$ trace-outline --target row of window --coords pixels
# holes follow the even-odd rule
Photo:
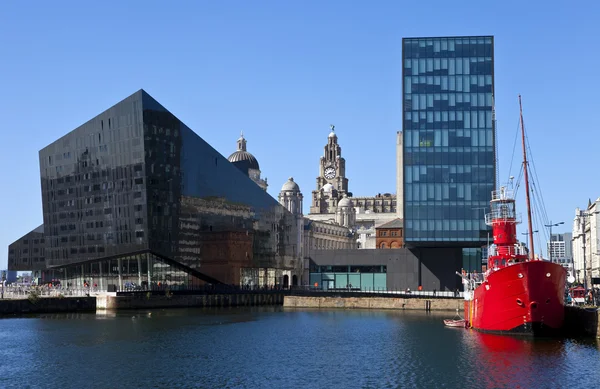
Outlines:
[[[402,237],[403,235],[402,229],[398,229],[400,230],[384,231],[378,231],[379,236],[382,237],[388,237],[388,233],[389,231],[389,236],[394,237]]]
[[[358,266],[348,265],[330,266],[332,265],[321,266],[311,263],[310,268],[310,272],[317,273],[387,273],[387,265],[362,265]]]
[[[383,206],[381,205],[389,206],[390,204],[393,206],[397,205],[395,200],[389,201],[391,200],[378,200],[370,201],[366,200],[368,201],[357,201],[355,202],[356,206],[362,207],[377,206]]]
[[[456,231],[471,231],[488,230],[484,220],[474,219],[473,220],[461,218],[461,219],[445,219],[411,220],[406,220],[407,225],[405,233],[408,237],[408,230],[415,231],[437,231],[441,232]]]
[[[463,152],[474,152],[482,150],[476,148],[487,147],[493,147],[494,134],[492,129],[453,129],[449,130],[439,129],[435,129],[427,130],[424,129],[420,130],[406,130],[404,138],[405,140],[405,152],[417,153],[421,151],[425,153],[431,154],[432,152],[428,150],[427,151],[419,150],[419,148],[438,148],[433,150],[433,153],[454,152],[458,151]],[[448,148],[454,148],[453,150]]]
[[[32,239],[32,243],[35,245],[40,244],[44,244],[44,238],[39,238],[41,239]],[[29,244],[29,239],[24,239],[21,241],[23,245]]]
[[[477,151],[465,150],[465,148],[457,147],[456,149],[451,151],[427,152],[411,152],[405,151],[404,158],[405,166],[422,165],[468,165],[479,166],[484,165],[493,166],[495,161],[493,152],[483,151]],[[481,148],[475,150],[481,150]]]
[[[431,50],[432,52],[451,51],[462,50],[473,47],[474,50],[481,51],[492,47],[493,37],[491,36],[475,36],[471,37],[460,37],[412,38],[403,38],[403,48],[408,51],[418,52],[421,50]]]
[[[404,179],[406,184],[419,183],[429,183],[437,185],[448,183],[473,183],[490,182],[494,180],[494,166],[449,165],[431,166],[420,165],[420,166],[405,167],[405,175]]]
[[[491,74],[493,62],[491,56],[480,55],[482,56],[445,58],[441,57],[435,58],[405,58],[403,72],[405,76],[438,75],[443,76],[466,75],[472,75],[476,76],[481,75]]]
[[[494,184],[462,183],[455,183],[445,184],[424,183],[420,184],[407,184],[405,188],[405,202],[432,201],[476,201],[489,200],[491,189]]]
[[[490,113],[493,105],[493,98],[491,92],[484,92],[472,93],[468,92],[442,93],[437,93],[433,90],[404,96],[403,109],[406,112],[411,111],[428,110],[432,112],[437,111],[482,111],[489,110]],[[412,116],[412,123],[419,123],[419,117]],[[437,121],[455,120],[451,118],[444,120],[441,113]],[[456,120],[462,120],[461,118]]]

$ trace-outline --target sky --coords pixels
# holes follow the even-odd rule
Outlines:
[[[598,165],[600,61],[600,2],[585,0],[576,2],[506,1],[499,2],[475,1],[264,1],[107,1],[97,2],[65,1],[0,1],[0,134],[0,269],[6,267],[9,244],[43,223],[37,151],[141,88],[145,90],[226,157],[234,151],[241,130],[270,185],[269,193],[275,197],[290,175],[294,177],[305,197],[304,212],[308,213],[310,193],[315,189],[320,159],[332,123],[336,126],[351,190],[356,197],[395,191],[395,137],[401,128],[402,82],[401,43],[403,37],[479,35],[495,35],[495,98],[497,118],[500,183],[506,182],[510,175],[518,176],[520,149],[513,152],[519,121],[518,94],[523,96],[525,122],[538,184],[549,220],[566,222],[552,233],[571,232],[576,207],[583,208],[600,196]],[[517,204],[525,216],[523,202]],[[524,222],[519,231],[528,230]]]

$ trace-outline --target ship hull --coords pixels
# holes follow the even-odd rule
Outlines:
[[[499,269],[489,274],[486,280],[473,291],[472,299],[465,301],[465,316],[471,328],[485,332],[500,333],[508,333],[538,336],[550,336],[560,333],[564,320],[564,297],[566,277],[566,272],[562,266],[550,262],[537,260],[519,263]]]

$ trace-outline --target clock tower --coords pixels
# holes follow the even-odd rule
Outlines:
[[[320,159],[320,173],[316,180],[316,190],[312,192],[313,197],[310,209],[310,214],[332,214],[336,212],[337,204],[345,195],[351,197],[352,194],[348,192],[348,180],[345,176],[345,160],[341,155],[341,148],[337,142],[338,138],[334,131],[335,126],[331,124],[331,131],[328,137],[328,141],[324,148],[324,155]]]

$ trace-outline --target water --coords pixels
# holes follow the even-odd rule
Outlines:
[[[112,315],[78,314],[41,315],[32,317],[0,319],[0,387],[91,388],[397,388],[541,388],[596,387],[600,376],[600,347],[596,340],[534,340],[482,334],[458,328],[445,328],[440,320],[453,316],[415,312],[338,310],[291,310],[276,308],[193,309],[120,312]]]

